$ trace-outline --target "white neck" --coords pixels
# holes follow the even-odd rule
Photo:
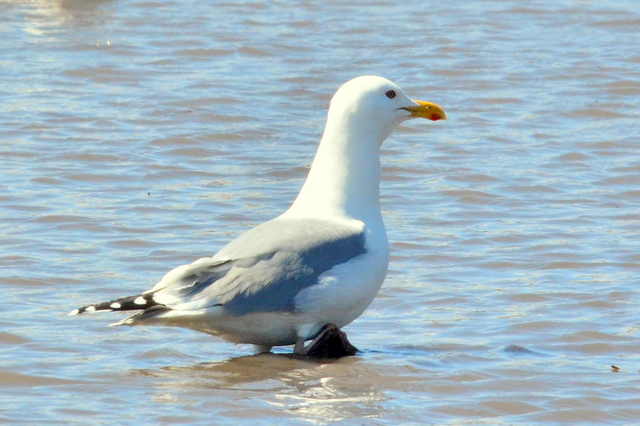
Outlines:
[[[368,223],[372,221],[381,221],[379,202],[380,165],[379,150],[380,146],[387,135],[380,134],[376,126],[356,126],[357,117],[341,117],[330,114],[324,134],[313,162],[307,179],[297,198],[285,215],[303,217],[343,217],[356,219]]]

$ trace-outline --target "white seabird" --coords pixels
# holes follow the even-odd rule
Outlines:
[[[136,325],[179,326],[222,337],[230,342],[256,344],[258,352],[265,352],[276,346],[295,344],[294,353],[304,353],[304,342],[314,338],[327,323],[342,328],[360,316],[374,299],[386,276],[389,259],[389,246],[379,206],[379,186],[381,170],[379,152],[381,144],[402,121],[417,117],[433,120],[446,119],[443,110],[435,104],[412,100],[393,82],[377,76],[362,76],[349,81],[338,90],[331,101],[324,133],[307,179],[293,205],[280,216],[257,226],[232,241],[213,256],[171,270],[153,288],[137,295],[75,309],[70,315],[99,311],[143,311],[114,325]]]

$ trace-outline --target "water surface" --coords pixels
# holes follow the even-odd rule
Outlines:
[[[103,0],[0,1],[0,65],[0,282],[4,295],[0,326],[0,421],[16,424],[166,424],[442,424],[635,423],[640,416],[640,341],[638,328],[640,244],[640,37],[640,12],[635,1],[433,2],[235,2]],[[330,363],[308,363],[282,356],[289,348],[265,356],[248,356],[251,349],[185,330],[106,327],[119,316],[66,317],[78,305],[136,293],[153,285],[170,268],[213,253],[240,232],[286,210],[302,184],[322,130],[329,97],[346,79],[365,74],[378,74],[398,82],[411,97],[438,103],[447,111],[448,122],[412,121],[398,130],[383,146],[382,207],[393,252],[388,278],[369,311],[345,329],[362,354]]]

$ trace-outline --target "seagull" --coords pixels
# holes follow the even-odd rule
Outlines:
[[[311,347],[325,331],[338,331],[359,317],[373,301],[386,276],[389,260],[389,246],[379,204],[379,187],[381,171],[379,151],[382,143],[401,122],[415,117],[434,121],[446,118],[444,111],[436,104],[411,99],[393,82],[379,76],[361,76],[347,82],[339,88],[331,100],[324,132],[307,178],[298,196],[286,212],[238,236],[212,257],[202,258],[169,271],[153,288],[136,295],[74,309],[69,315],[103,311],[140,311],[112,325],[135,326],[143,325],[183,327],[223,338],[229,342],[253,344],[257,353],[269,352],[273,346],[294,345],[294,355],[309,355]]]

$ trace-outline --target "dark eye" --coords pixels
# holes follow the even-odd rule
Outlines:
[[[386,96],[390,99],[392,99],[396,97],[396,92],[394,90],[390,90],[386,92]]]

